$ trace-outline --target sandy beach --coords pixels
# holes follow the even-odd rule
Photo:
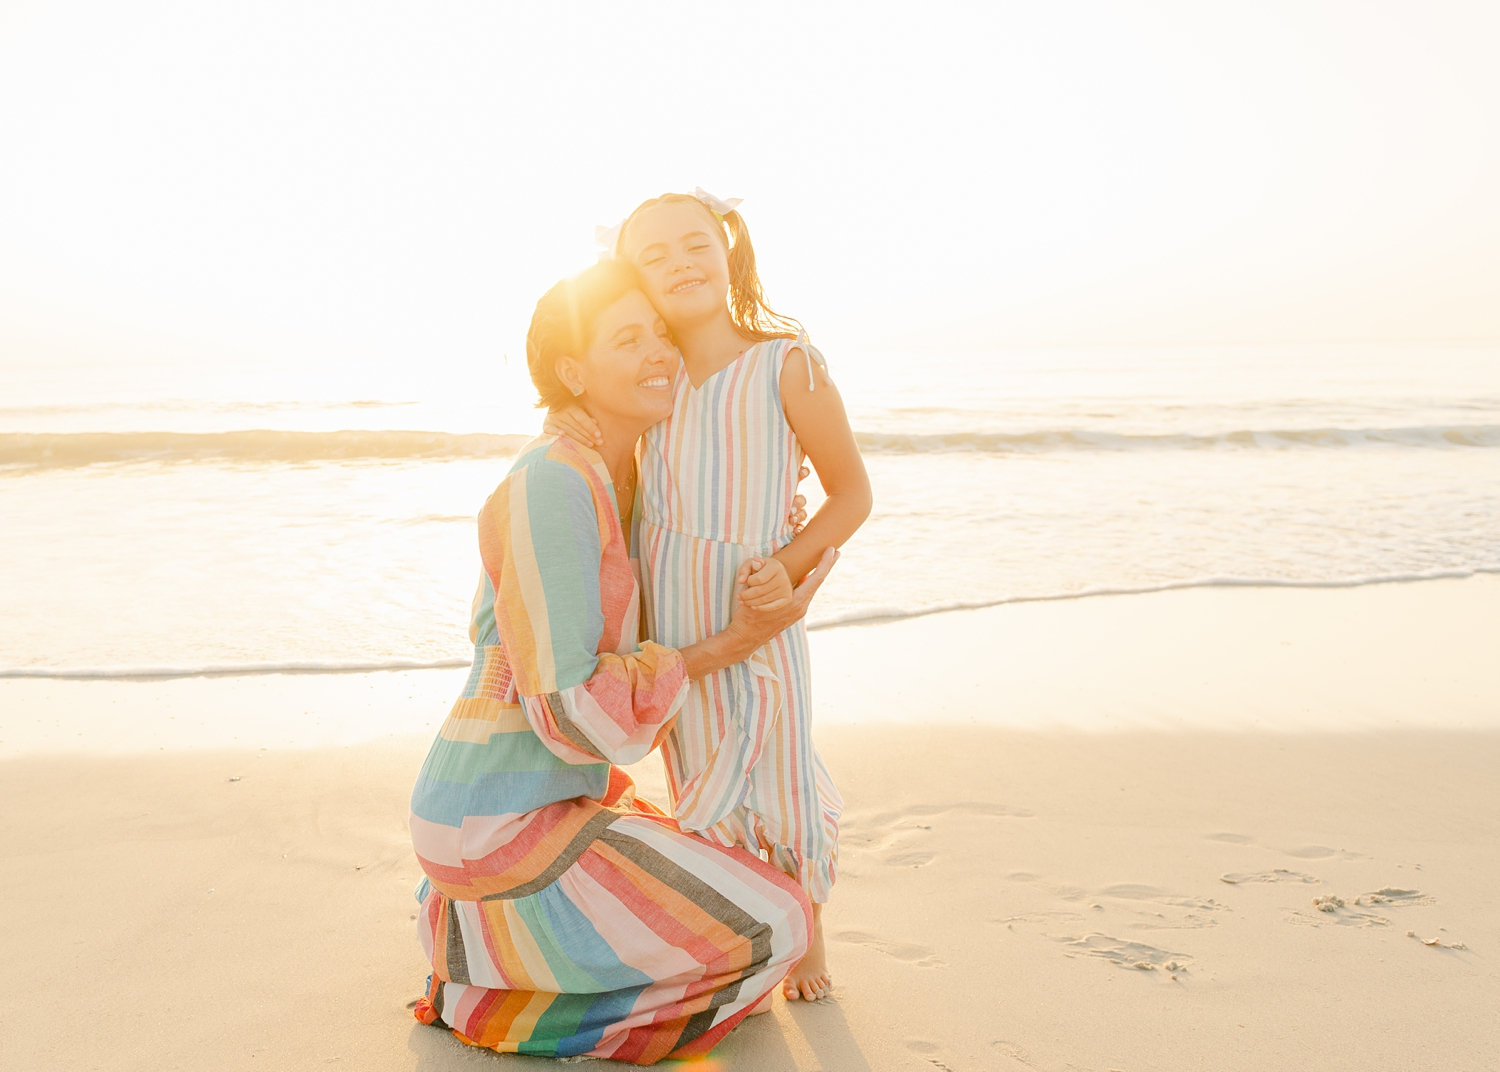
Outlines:
[[[813,633],[819,744],[846,797],[839,884],[826,914],[837,998],[816,1005],[784,1004],[740,1028],[700,1067],[730,1070],[1045,1070],[1495,1069],[1500,1046],[1500,917],[1492,910],[1500,859],[1500,575],[1341,589],[1219,588],[1020,604]],[[0,887],[6,922],[0,1048],[6,1070],[551,1069],[553,1062],[472,1051],[409,1016],[426,970],[411,924],[418,873],[404,828],[410,783],[464,671],[200,678],[166,681],[0,680]],[[634,768],[644,795],[662,798],[654,759]]]

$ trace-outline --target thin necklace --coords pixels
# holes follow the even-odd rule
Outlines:
[[[617,500],[617,505],[623,503],[620,508],[622,514],[629,510],[629,505],[633,500],[633,494],[635,486],[635,469],[633,464],[624,478],[616,484],[615,488]]]

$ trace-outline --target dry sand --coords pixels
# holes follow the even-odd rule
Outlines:
[[[814,633],[820,744],[847,798],[839,884],[827,914],[837,999],[815,1005],[785,1005],[739,1029],[700,1067],[739,1070],[1065,1070],[1496,1069],[1500,1056],[1500,699],[1500,577],[1339,590],[1214,589],[1012,606]],[[5,922],[0,1062],[6,1070],[556,1069],[556,1062],[476,1053],[408,1016],[426,970],[413,933],[415,868],[404,828],[408,787],[462,670],[142,682],[0,681],[0,886]],[[651,761],[636,768],[644,792],[659,797],[660,775]]]

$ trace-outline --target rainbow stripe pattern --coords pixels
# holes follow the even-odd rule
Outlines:
[[[449,1027],[464,1042],[505,1052],[557,1056],[585,1054],[647,1064],[665,1057],[705,1053],[769,993],[807,948],[811,908],[794,882],[764,862],[684,832],[658,809],[635,799],[632,781],[615,764],[637,761],[662,740],[689,687],[679,652],[650,642],[637,646],[641,593],[606,467],[597,454],[567,438],[542,437],[528,446],[478,515],[482,571],[470,626],[476,654],[469,679],[434,742],[413,789],[410,820],[413,846],[426,877],[419,888],[418,934],[434,970],[416,1017]]]

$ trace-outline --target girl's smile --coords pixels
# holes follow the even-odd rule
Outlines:
[[[699,201],[665,202],[646,209],[630,220],[621,240],[620,254],[637,265],[648,289],[648,296],[657,303],[671,325],[723,313],[729,288],[728,250],[712,215]]]

